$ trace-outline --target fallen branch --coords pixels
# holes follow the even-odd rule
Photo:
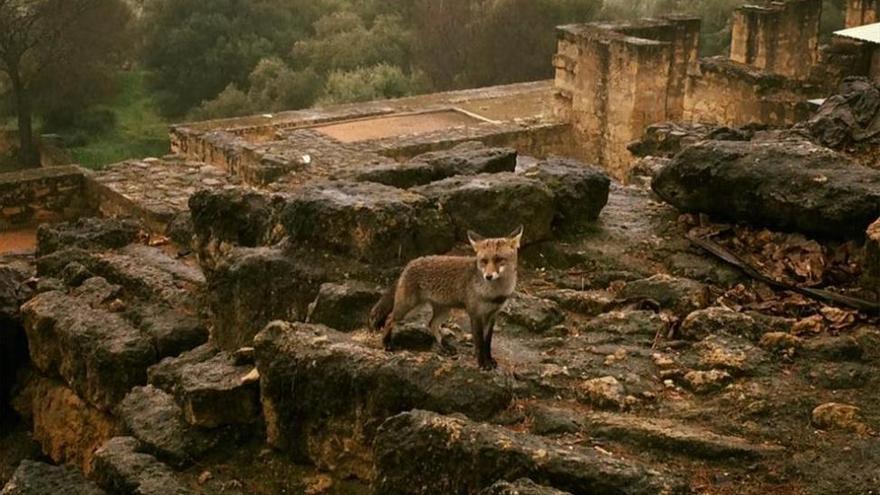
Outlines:
[[[750,277],[777,289],[791,291],[822,302],[840,305],[866,312],[880,313],[880,303],[852,297],[821,289],[799,287],[791,284],[773,279],[761,273],[726,248],[709,239],[701,238],[694,234],[688,232],[687,237],[691,242],[727,263],[736,267]]]

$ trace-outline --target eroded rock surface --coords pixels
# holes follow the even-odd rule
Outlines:
[[[686,148],[659,172],[652,183],[653,190],[667,202],[684,211],[708,213],[722,219],[745,222],[822,237],[861,237],[868,225],[880,215],[880,171],[861,166],[841,154],[805,141],[788,140],[784,141],[705,141]]]

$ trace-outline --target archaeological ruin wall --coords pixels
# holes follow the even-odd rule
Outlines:
[[[802,79],[808,77],[813,66],[818,62],[819,52],[819,27],[822,9],[822,0],[792,0],[785,2],[772,2],[764,6],[758,5],[745,5],[737,9],[733,14],[730,57],[732,61],[751,66],[761,70],[793,78]]]
[[[819,50],[819,30],[822,8],[822,0],[788,0],[741,7],[734,13],[730,55],[698,59],[700,20],[695,18],[676,16],[630,22],[601,23],[561,26],[558,31],[558,50],[555,58],[555,110],[559,119],[570,123],[578,157],[601,165],[619,180],[625,181],[634,159],[627,148],[650,124],[677,120],[732,126],[756,123],[771,125],[789,125],[805,119],[811,110],[808,100],[826,96],[845,76],[865,74],[867,65],[860,47],[835,45],[834,49]],[[870,8],[860,2],[858,12],[871,12]],[[865,14],[859,19],[868,19],[871,14]]]
[[[847,28],[860,26],[873,23],[880,22],[880,0],[847,0],[847,6],[845,24]]]

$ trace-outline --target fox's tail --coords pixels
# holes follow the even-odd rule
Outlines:
[[[369,325],[372,330],[378,330],[382,328],[393,309],[396,289],[396,283],[394,283],[383,295],[377,303],[371,309],[369,317]]]

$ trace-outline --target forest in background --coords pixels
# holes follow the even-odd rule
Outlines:
[[[742,0],[211,0],[0,0],[0,113],[8,128],[16,128],[20,105],[3,51],[15,53],[17,39],[3,32],[4,25],[21,26],[22,5],[43,7],[42,16],[34,22],[33,47],[16,66],[38,133],[54,133],[80,164],[95,167],[130,157],[163,154],[167,149],[167,123],[280,111],[334,103],[351,102],[542,79],[554,76],[550,62],[556,43],[555,25],[606,19],[626,19],[677,12],[694,14],[703,18],[702,55],[724,54],[729,45],[731,12]],[[843,24],[844,0],[825,0],[822,31],[825,37]],[[80,6],[85,14],[74,20],[72,6]]]

